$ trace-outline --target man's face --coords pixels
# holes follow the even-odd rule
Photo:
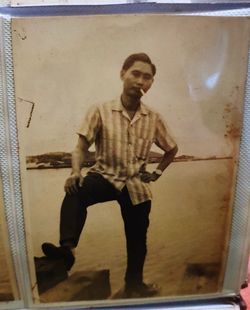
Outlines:
[[[153,78],[153,74],[152,69],[150,64],[141,61],[137,61],[127,70],[122,70],[121,73],[121,78],[123,82],[123,93],[127,95],[128,96],[133,97],[137,99],[141,98],[142,94],[140,90],[141,88],[145,92],[147,92],[150,88],[154,80]]]

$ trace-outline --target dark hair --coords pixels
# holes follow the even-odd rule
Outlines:
[[[123,64],[122,69],[126,71],[137,61],[139,61],[147,63],[151,66],[152,71],[153,75],[154,76],[156,72],[156,68],[154,64],[151,61],[151,60],[147,54],[143,53],[136,53],[131,55],[126,58]]]

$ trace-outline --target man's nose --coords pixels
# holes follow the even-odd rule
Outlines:
[[[141,76],[140,75],[137,79],[137,81],[136,81],[138,85],[143,85],[144,81],[143,77]]]

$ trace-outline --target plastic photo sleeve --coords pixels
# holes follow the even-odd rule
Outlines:
[[[25,226],[33,297],[36,303],[55,303],[80,302],[86,305],[151,302],[184,298],[215,296],[225,293],[224,281],[226,276],[236,181],[244,106],[244,98],[248,53],[248,22],[246,18],[154,15],[124,15],[98,16],[28,17],[12,19],[12,34],[15,92]],[[79,137],[91,137],[92,144],[82,163],[83,188],[77,187],[65,202],[64,186],[71,173],[71,154],[78,142]],[[173,161],[157,179],[149,183],[142,180],[147,172],[154,177],[163,159],[175,145],[174,140],[178,146],[178,152]],[[124,228],[124,214],[129,205],[135,213],[139,204],[150,200],[151,204],[150,214],[146,215],[146,208]],[[121,98],[124,93],[134,102],[139,98],[141,111],[134,115],[129,114]],[[152,66],[143,58],[132,61],[126,68],[122,66],[129,55],[145,53],[156,67],[156,73],[152,79]],[[130,276],[137,280],[142,276],[146,287],[137,288],[126,285]],[[61,206],[63,201],[71,206],[77,205],[79,214],[67,207],[68,216],[62,215]],[[141,221],[149,216],[147,232],[141,230]],[[138,240],[136,254],[128,254],[134,240]],[[88,215],[81,234],[78,233],[84,223],[83,215],[86,205]],[[152,295],[148,283],[156,283],[157,289]],[[60,239],[62,244],[69,243],[73,251],[60,247]],[[103,194],[98,188],[105,183],[107,187]],[[139,92],[145,85],[149,86],[144,93]],[[124,197],[131,202],[122,205]],[[235,284],[232,290],[238,290]],[[155,122],[156,117],[162,121]]]

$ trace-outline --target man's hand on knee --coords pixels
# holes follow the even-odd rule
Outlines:
[[[83,180],[83,176],[79,173],[74,173],[66,180],[64,188],[65,192],[71,195],[78,192],[78,188],[82,186]]]

